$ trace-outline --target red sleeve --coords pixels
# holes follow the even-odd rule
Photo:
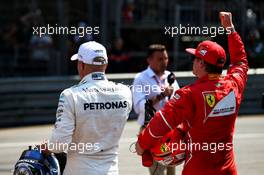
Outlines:
[[[154,115],[154,116],[147,126],[139,136],[138,138],[138,142],[141,147],[146,150],[152,148],[158,140],[160,138],[167,133],[183,122],[183,120],[187,120],[190,121],[192,116],[193,116],[192,101],[189,88],[183,88],[178,90],[170,101],[166,103],[164,107]]]
[[[242,93],[245,87],[247,79],[248,63],[246,53],[244,47],[244,45],[238,33],[237,32],[231,33],[233,34],[228,35],[228,41],[230,57],[230,63],[231,61],[230,67],[227,74],[232,79],[235,81],[240,92],[241,93]]]

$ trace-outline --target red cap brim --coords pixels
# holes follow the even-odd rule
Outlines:
[[[192,48],[189,48],[185,49],[185,51],[191,54],[195,55],[196,51],[196,49]]]

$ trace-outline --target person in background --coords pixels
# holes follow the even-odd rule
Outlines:
[[[130,57],[128,53],[124,50],[124,43],[122,39],[123,38],[117,38],[114,42],[112,48],[110,49],[109,60],[109,67],[108,72],[111,73],[124,73],[129,71],[129,65]]]
[[[144,129],[145,117],[145,106],[146,100],[150,100],[155,110],[160,110],[171,97],[176,90],[180,88],[176,80],[173,82],[168,81],[168,77],[170,74],[170,72],[166,70],[169,60],[167,52],[165,46],[160,44],[151,44],[148,49],[147,59],[148,65],[147,69],[141,72],[136,75],[132,86],[133,102],[134,111],[138,114],[138,122],[140,126],[140,133]],[[167,175],[175,175],[175,169],[169,167],[167,168],[155,162],[150,168],[150,174],[152,175],[154,172],[159,175],[164,175],[167,169]]]

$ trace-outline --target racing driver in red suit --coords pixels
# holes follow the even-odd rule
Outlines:
[[[157,143],[158,139],[178,126],[179,124],[186,123],[189,128],[186,135],[188,141],[184,143],[186,147],[186,157],[182,175],[237,175],[237,170],[234,158],[233,139],[235,122],[242,99],[243,92],[245,88],[247,79],[248,64],[242,40],[234,28],[232,21],[232,14],[228,12],[220,12],[219,14],[222,26],[226,29],[228,36],[228,43],[231,63],[226,75],[221,75],[226,59],[226,55],[224,50],[221,46],[214,42],[208,41],[201,42],[196,49],[186,49],[186,51],[194,55],[193,68],[193,73],[199,79],[194,83],[177,90],[173,98],[159,111],[155,115],[147,126],[139,136],[136,146],[137,155],[142,155],[145,150],[149,150]],[[180,147],[184,145],[174,145]]]

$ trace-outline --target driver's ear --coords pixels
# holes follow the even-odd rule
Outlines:
[[[202,60],[201,59],[201,63],[200,63],[202,68],[205,70],[206,69],[206,65],[204,61]]]
[[[78,68],[78,71],[81,71],[81,73],[84,69],[84,63],[80,61],[79,60],[77,64]]]
[[[205,62],[202,60],[200,60],[200,64],[203,66],[205,66]]]
[[[81,63],[81,69],[84,70],[85,69],[85,65],[82,61]]]

